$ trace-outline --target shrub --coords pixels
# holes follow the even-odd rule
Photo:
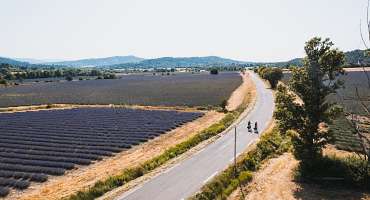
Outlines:
[[[218,69],[214,68],[210,70],[210,74],[215,75],[219,74],[218,73]]]
[[[223,100],[220,105],[222,109],[223,112],[226,112],[228,110],[226,108],[228,104],[227,100]]]
[[[5,85],[7,85],[7,81],[4,79],[0,78],[0,84]]]
[[[72,81],[73,79],[73,77],[69,75],[68,75],[64,78],[68,81]]]
[[[116,79],[117,78],[115,74],[111,73],[107,73],[103,75],[103,79]]]

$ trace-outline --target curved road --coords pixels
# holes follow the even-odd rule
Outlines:
[[[219,172],[223,170],[233,162],[234,148],[234,129],[229,129],[227,133],[212,143],[208,145],[194,155],[182,161],[163,173],[121,195],[116,199],[123,200],[178,200],[187,198],[195,193],[208,181]],[[257,90],[257,97],[255,105],[248,115],[237,125],[237,155],[244,151],[251,143],[260,136],[254,133],[247,132],[247,124],[249,120],[253,123],[258,121],[258,128],[260,132],[264,131],[267,127],[272,118],[274,108],[274,104],[272,92],[266,88],[265,84],[254,73],[250,72],[250,74],[255,83]]]

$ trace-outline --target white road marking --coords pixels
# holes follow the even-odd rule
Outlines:
[[[210,176],[203,182],[205,184],[206,183],[215,176],[218,172],[217,170],[216,172],[215,172]]]

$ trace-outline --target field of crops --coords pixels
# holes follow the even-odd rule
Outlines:
[[[119,79],[109,80],[92,80],[65,82],[39,83],[35,84],[28,84],[11,87],[0,87],[0,107],[4,107],[26,105],[53,104],[58,103],[81,104],[124,104],[145,105],[158,106],[162,105],[167,106],[195,106],[220,105],[223,100],[228,99],[231,94],[242,82],[241,76],[237,73],[229,72],[224,72],[217,75],[210,75],[209,73],[201,74],[179,74],[166,76],[156,75],[126,75]]]
[[[332,123],[334,124],[330,125],[330,127],[333,132],[334,139],[334,143],[337,148],[343,150],[359,152],[363,151],[360,143],[360,139],[357,135],[356,132],[350,123],[351,122],[344,117],[346,116],[341,116]]]
[[[155,110],[145,110],[121,108],[75,108],[77,109],[53,110],[49,110],[33,112],[4,113],[0,114],[0,196],[6,196],[12,188],[21,190],[27,188],[31,182],[43,182],[47,180],[49,175],[63,175],[66,171],[77,167],[80,165],[88,165],[97,160],[101,160],[105,156],[111,156],[115,154],[147,140],[152,139],[168,131],[202,116],[204,113],[196,112],[186,112]]]
[[[356,90],[355,88],[357,87],[359,92],[360,98],[364,101],[368,108],[370,108],[370,89],[368,88],[366,75],[360,71],[352,71],[347,73],[347,75],[342,76],[339,78],[345,82],[344,88],[338,90],[338,93],[329,97],[329,100],[336,102],[342,105],[346,110],[348,112],[359,114],[365,114],[362,105],[357,101]],[[291,76],[290,73],[284,73],[283,82],[287,84],[289,80]]]

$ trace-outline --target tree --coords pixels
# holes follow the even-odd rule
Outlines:
[[[106,79],[116,79],[117,78],[115,74],[111,73],[107,73],[103,75],[103,78]]]
[[[323,39],[316,37],[306,42],[305,48],[306,56],[304,60],[304,66],[300,68],[296,67],[292,69],[292,77],[289,84],[289,89],[297,95],[303,102],[298,104],[293,97],[289,95],[287,90],[279,87],[277,97],[277,109],[274,114],[279,123],[281,129],[293,129],[296,133],[292,138],[295,156],[302,161],[308,161],[321,157],[322,149],[330,140],[330,130],[321,128],[320,125],[324,123],[328,123],[337,116],[340,111],[339,107],[332,103],[327,103],[327,96],[335,92],[343,83],[336,78],[341,74],[345,74],[342,66],[344,62],[344,53],[333,47],[333,43],[328,39]],[[286,123],[285,127],[281,125]]]
[[[7,85],[7,81],[1,77],[0,78],[0,85]]]
[[[300,116],[300,112],[304,112],[302,107],[299,103],[295,101],[296,97],[291,93],[289,93],[288,89],[284,86],[280,85],[277,87],[277,91],[275,99],[276,103],[276,110],[274,113],[274,118],[279,119],[277,123],[281,133],[286,133],[286,131],[293,129],[298,129],[299,127],[303,127],[304,122],[302,118],[296,116]]]
[[[283,74],[282,69],[278,68],[262,68],[260,71],[260,75],[263,79],[267,80],[270,84],[272,89],[275,89],[279,80],[283,77]]]
[[[91,76],[100,76],[102,74],[99,70],[95,69],[92,69],[90,73]]]
[[[218,73],[218,69],[214,68],[210,70],[210,74],[215,75],[219,74]]]
[[[72,81],[73,79],[74,78],[70,75],[67,75],[65,79],[68,81]]]
[[[222,101],[220,106],[221,106],[223,112],[226,112],[228,110],[226,108],[228,104],[228,101],[226,100],[224,100]]]

